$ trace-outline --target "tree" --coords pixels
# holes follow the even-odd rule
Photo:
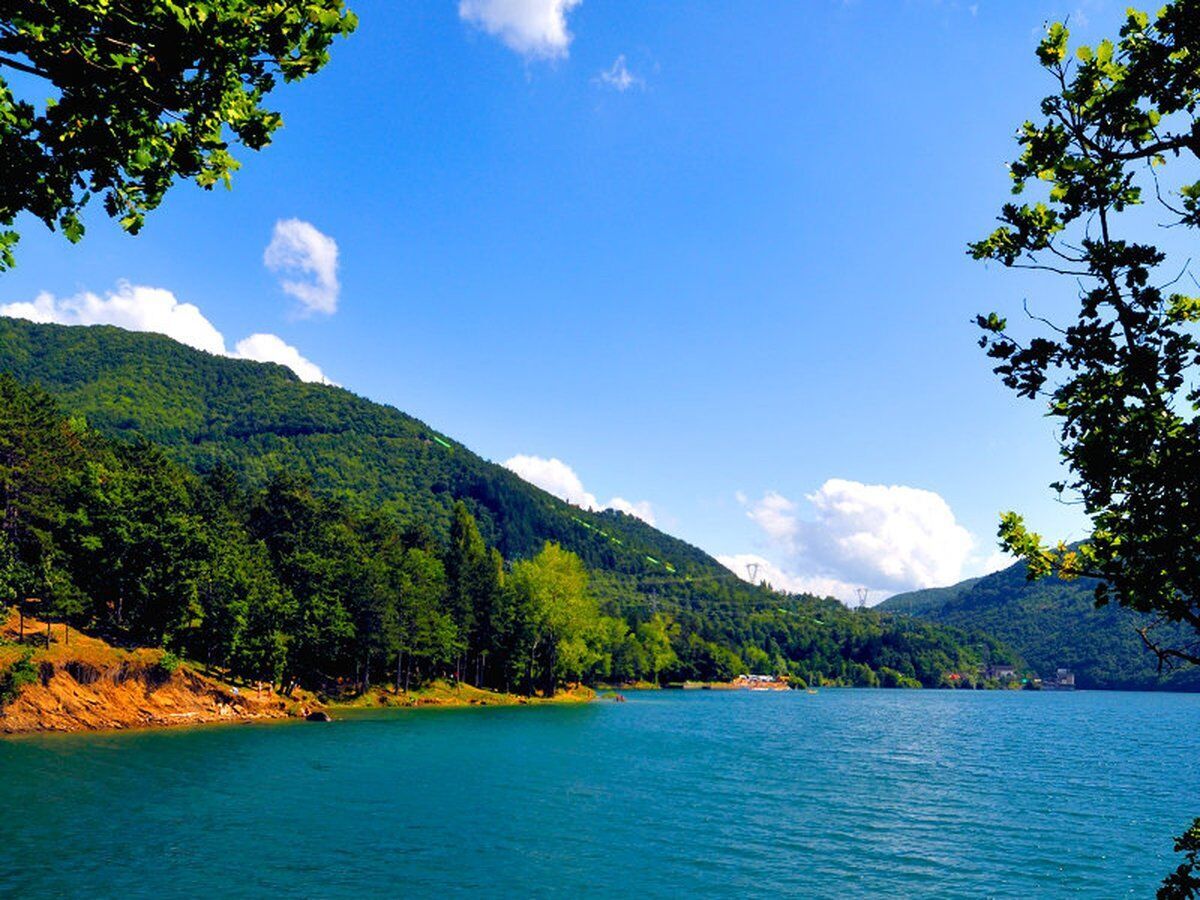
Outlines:
[[[1031,574],[1092,575],[1101,579],[1096,597],[1189,625],[1200,635],[1200,502],[1200,391],[1188,383],[1200,362],[1200,345],[1192,328],[1200,319],[1200,298],[1168,291],[1176,275],[1154,282],[1168,256],[1159,247],[1126,239],[1131,212],[1151,190],[1160,210],[1182,228],[1200,227],[1200,182],[1165,188],[1168,161],[1185,154],[1200,158],[1200,66],[1200,1],[1178,0],[1156,18],[1130,11],[1118,42],[1078,48],[1076,63],[1068,60],[1068,31],[1061,23],[1051,26],[1037,53],[1058,89],[1042,101],[1043,121],[1025,123],[1018,136],[1024,151],[1010,167],[1016,195],[1043,182],[1043,201],[1004,205],[999,229],[970,247],[975,258],[1065,275],[1082,285],[1074,320],[1060,325],[1035,317],[1042,329],[1026,341],[1010,334],[1006,320],[995,313],[978,317],[985,346],[1005,384],[1025,397],[1047,399],[1049,414],[1059,420],[1061,452],[1072,478],[1053,486],[1061,493],[1076,493],[1093,525],[1092,537],[1078,548],[1049,548],[1012,512],[1002,519],[1002,543],[1030,562]],[[1142,634],[1164,661],[1200,662],[1200,645],[1158,647],[1151,627]]]
[[[195,479],[168,459],[163,451],[146,441],[118,446],[89,463],[79,479],[72,520],[62,531],[60,541],[71,549],[77,562],[74,574],[78,586],[93,600],[93,616],[156,646],[169,643],[199,616],[199,587],[208,554],[204,522],[194,507]]]
[[[219,182],[228,185],[239,164],[230,152],[228,136],[253,151],[266,146],[282,123],[281,115],[262,106],[280,76],[286,82],[300,80],[324,67],[333,38],[350,34],[358,24],[341,0],[142,0],[136,3],[113,3],[108,0],[36,0],[6,5],[0,21],[0,69],[10,69],[38,100],[18,99],[8,81],[0,77],[0,210],[0,270],[11,267],[18,233],[8,227],[24,211],[76,242],[84,232],[80,214],[93,195],[102,195],[105,212],[134,234],[177,178],[190,178],[208,190]]]
[[[456,501],[453,508],[449,546],[444,560],[448,592],[448,608],[461,638],[469,675],[477,685],[481,683],[486,655],[490,649],[494,614],[500,585],[502,566],[488,549],[480,533],[475,519],[462,501]],[[461,662],[457,674],[462,677]]]
[[[677,638],[680,630],[668,616],[659,613],[637,627],[637,638],[644,650],[648,671],[653,681],[658,684],[661,673],[677,664],[678,658],[672,646],[672,638]]]
[[[5,599],[42,592],[45,587],[47,565],[55,553],[53,531],[55,523],[62,515],[63,500],[71,479],[81,466],[79,437],[63,419],[53,400],[44,391],[24,388],[6,374],[0,376],[0,535],[0,577]]]
[[[1200,819],[1197,819],[1187,831],[1176,840],[1175,851],[1185,853],[1185,862],[1166,878],[1157,894],[1158,900],[1190,900],[1200,896]]]
[[[343,659],[354,636],[354,623],[347,608],[345,563],[353,558],[353,540],[339,504],[315,494],[309,480],[281,473],[273,477],[257,498],[249,513],[251,535],[264,543],[282,587],[297,601],[289,606],[295,615],[283,626],[290,639],[284,678],[285,692],[298,683],[318,684],[332,680],[332,669]]]
[[[405,691],[409,686],[414,665],[420,678],[429,678],[441,667],[451,662],[460,650],[459,636],[451,615],[445,611],[446,577],[442,562],[425,549],[414,548],[407,551],[399,574],[400,581],[399,634],[397,671],[403,670]]]
[[[588,576],[580,557],[548,541],[540,553],[532,559],[515,563],[508,582],[515,597],[519,618],[524,624],[524,639],[518,658],[524,662],[526,691],[539,685],[546,696],[553,696],[564,665],[574,675],[586,662],[581,640],[597,623],[599,615],[596,603],[587,593]]]
[[[1174,0],[1154,16],[1130,9],[1117,39],[1069,52],[1069,31],[1063,23],[1051,25],[1036,54],[1056,86],[1041,103],[1041,120],[1025,122],[1018,134],[1022,155],[1010,166],[1014,195],[1040,186],[1039,199],[1004,205],[998,229],[969,248],[974,258],[1063,275],[1079,285],[1078,303],[1069,321],[1031,314],[1031,336],[1014,334],[998,313],[978,317],[984,346],[1006,385],[1023,397],[1047,400],[1049,414],[1058,420],[1061,455],[1071,476],[1053,488],[1080,501],[1092,524],[1092,536],[1081,545],[1049,547],[1013,512],[1002,517],[1001,543],[1028,562],[1030,575],[1097,576],[1096,603],[1102,605],[1112,600],[1157,618],[1139,632],[1163,665],[1200,663],[1200,393],[1195,383],[1200,353],[1195,327],[1200,321],[1200,297],[1174,291],[1184,272],[1165,270],[1169,255],[1159,247],[1128,236],[1148,219],[1138,207],[1150,196],[1158,216],[1185,232],[1200,227],[1200,181],[1189,183],[1186,168],[1174,182],[1172,163],[1200,159],[1200,0]],[[1184,623],[1191,628],[1185,641],[1165,643],[1155,636],[1155,623]]]

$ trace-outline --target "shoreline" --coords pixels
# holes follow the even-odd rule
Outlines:
[[[598,692],[587,686],[578,685],[562,688],[553,697],[529,696],[487,690],[466,684],[455,685],[443,680],[436,680],[428,685],[405,692],[382,687],[374,688],[363,694],[347,700],[329,700],[322,708],[330,712],[393,709],[505,707],[586,704],[598,699]]]
[[[526,697],[440,681],[400,694],[383,686],[346,700],[325,698],[303,688],[286,697],[267,687],[236,686],[154,648],[124,649],[77,631],[25,617],[23,642],[17,616],[0,621],[0,737],[37,734],[122,731],[305,720],[311,714],[374,709],[449,708],[582,704],[597,699],[596,691],[581,685],[568,686],[551,697]]]

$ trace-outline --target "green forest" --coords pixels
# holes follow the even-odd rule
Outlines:
[[[234,676],[334,693],[388,684],[402,690],[440,676],[499,690],[548,695],[564,682],[723,681],[749,671],[789,675],[797,681],[866,686],[976,686],[986,662],[1020,662],[1002,643],[975,633],[746,584],[706,554],[623,513],[582,511],[550,496],[396,410],[370,403],[338,388],[302,384],[281,367],[212,357],[161,337],[106,328],[62,328],[0,321],[0,483],[4,505],[0,547],[0,597],[39,597],[47,614],[120,643],[158,646]]]
[[[881,604],[882,609],[960,628],[984,630],[1015,649],[1034,671],[1044,676],[1052,675],[1058,666],[1073,670],[1078,687],[1089,689],[1145,689],[1200,690],[1200,670],[1190,666],[1159,670],[1156,656],[1148,651],[1135,628],[1151,619],[1115,604],[1096,607],[1094,579],[1063,580],[1054,576],[1030,582],[1025,563],[1017,563],[1002,571],[953,586],[898,595]],[[1188,632],[1183,625],[1160,625],[1157,632],[1162,639],[1184,641]]]

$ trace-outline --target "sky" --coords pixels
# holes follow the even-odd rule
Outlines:
[[[1004,163],[1015,154],[1014,131],[1052,88],[1033,57],[1045,21],[1067,17],[1082,41],[1116,34],[1124,5],[1103,0],[817,0],[740,3],[666,0],[358,0],[359,31],[336,45],[325,71],[271,95],[286,124],[263,153],[241,150],[232,192],[179,184],[134,238],[92,208],[78,246],[24,219],[17,268],[0,276],[0,314],[159,331],[210,352],[285,363],[307,380],[327,381],[406,411],[569,501],[636,514],[777,586],[876,602],[896,591],[947,584],[1005,565],[994,538],[999,512],[1015,508],[1049,538],[1082,538],[1086,522],[1046,487],[1060,476],[1052,422],[1000,385],[976,344],[975,313],[1070,310],[1072,286],[970,261],[965,244],[988,233],[1009,189]]]

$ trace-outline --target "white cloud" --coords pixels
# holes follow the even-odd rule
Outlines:
[[[904,486],[869,485],[841,479],[830,479],[816,493],[807,496],[817,515],[816,525],[801,528],[804,550],[871,587],[892,587],[898,589],[944,585],[959,580],[974,543],[971,534],[957,522],[949,505],[935,492]]]
[[[180,302],[169,290],[121,283],[116,291],[102,297],[90,292],[84,292],[61,300],[46,292],[41,293],[31,302],[18,302],[0,306],[0,315],[26,319],[40,323],[89,325],[108,324],[134,331],[148,331],[163,334],[192,347],[219,355],[226,354],[223,336],[203,315],[194,304]]]
[[[269,270],[280,276],[280,285],[285,292],[301,302],[303,315],[315,313],[333,314],[337,310],[340,288],[337,276],[339,250],[336,242],[309,223],[298,219],[277,220],[270,242],[264,251],[263,262]]]
[[[639,518],[651,525],[656,525],[655,517],[651,503],[647,501],[632,502],[618,496],[612,498],[607,505],[608,508],[617,510]]]
[[[32,302],[0,303],[0,315],[44,323],[67,325],[113,325],[128,330],[163,334],[181,343],[215,355],[280,363],[292,369],[302,380],[331,384],[318,367],[277,336],[269,334],[256,334],[239,342],[232,352],[227,350],[224,337],[194,304],[179,301],[170,290],[121,282],[117,288],[102,297],[89,291],[65,298],[58,298],[47,292],[40,293]]]
[[[802,517],[799,504],[773,491],[748,506],[747,515],[760,527],[769,545],[783,556],[784,564],[773,569],[782,582],[793,586],[827,584],[829,593],[849,601],[858,587],[870,589],[874,603],[897,591],[945,585],[962,580],[965,567],[972,562],[973,537],[957,520],[943,497],[931,491],[897,485],[870,485],[842,479],[831,479],[805,498],[807,504]]]
[[[566,57],[573,36],[567,28],[567,13],[580,4],[583,0],[459,0],[458,11],[461,19],[500,39],[510,48],[526,57],[550,59]]]
[[[756,522],[770,540],[785,547],[793,551],[799,530],[799,520],[796,514],[796,503],[775,492],[768,492],[762,499],[752,506],[748,513],[749,517]],[[744,499],[740,502],[746,503]]]
[[[620,54],[610,68],[599,73],[596,79],[598,83],[605,85],[623,93],[633,87],[641,87],[645,85],[643,79],[633,73],[628,69],[625,54]]]
[[[985,575],[1000,571],[1008,568],[1017,562],[1017,558],[1002,550],[995,550],[972,567],[975,575]]]
[[[851,605],[859,586],[829,577],[798,575],[784,569],[759,554],[717,555],[717,560],[744,580],[750,581],[752,571],[754,584],[765,582],[773,588],[789,593],[805,593],[820,597],[833,597]],[[871,600],[883,600],[883,596]]]
[[[598,508],[597,498],[585,490],[583,485],[577,474],[567,464],[556,458],[548,459],[536,456],[519,454],[505,461],[503,465],[523,479],[568,502],[586,508]]]
[[[637,517],[652,525],[655,521],[653,509],[648,501],[632,502],[618,496],[603,504],[598,501],[595,495],[586,490],[580,478],[569,465],[558,459],[519,454],[505,461],[502,465],[526,481],[568,502],[586,509],[615,509]]]
[[[297,348],[288,344],[276,335],[265,333],[256,333],[238,342],[232,355],[238,358],[262,362],[273,362],[289,367],[302,381],[334,385],[318,366],[301,355]]]

